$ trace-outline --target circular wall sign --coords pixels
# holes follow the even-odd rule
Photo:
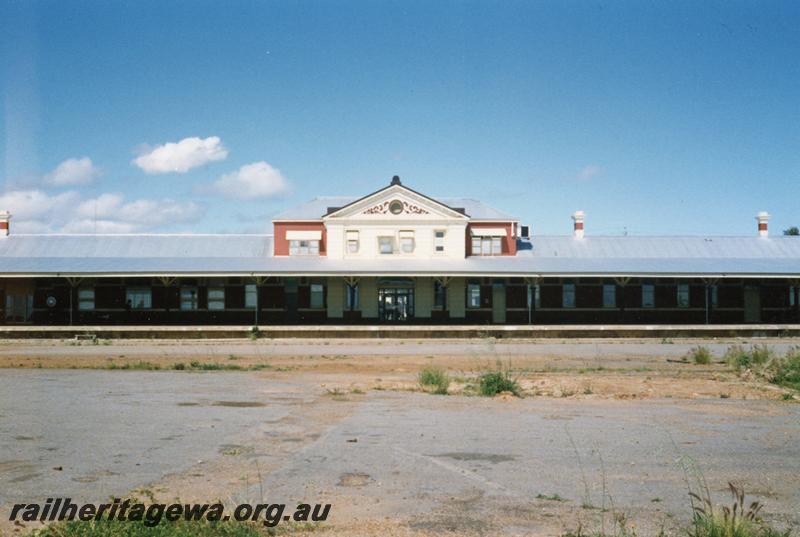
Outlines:
[[[56,297],[52,296],[48,296],[46,299],[46,305],[51,308],[55,307],[57,303]]]
[[[402,213],[404,208],[402,202],[398,200],[395,200],[390,203],[389,207],[389,211],[393,214],[397,215]]]

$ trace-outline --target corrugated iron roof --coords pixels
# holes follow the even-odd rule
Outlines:
[[[761,237],[723,236],[589,236],[582,239],[576,239],[571,236],[535,236],[530,240],[532,248],[522,250],[521,255],[540,257],[558,257],[608,259],[615,258],[800,258],[800,238],[784,236],[768,238]]]
[[[588,237],[578,240],[570,236],[535,236],[530,242],[519,241],[518,256],[474,257],[463,259],[408,259],[400,257],[370,260],[335,260],[324,257],[274,257],[271,235],[39,235],[13,234],[0,240],[0,275],[93,274],[267,274],[332,275],[337,274],[370,275],[629,275],[800,276],[800,237]]]

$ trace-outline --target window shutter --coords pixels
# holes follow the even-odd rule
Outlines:
[[[299,308],[310,308],[310,285],[299,285],[297,291],[298,300],[297,304]]]
[[[481,285],[481,308],[492,308],[492,301],[493,289],[491,285]]]
[[[233,309],[244,308],[245,304],[245,290],[244,286],[239,285],[235,286],[225,286],[225,309]]]

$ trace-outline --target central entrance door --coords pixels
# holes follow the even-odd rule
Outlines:
[[[410,320],[414,315],[414,291],[413,287],[382,287],[378,289],[378,301],[379,317],[381,321],[396,322]]]

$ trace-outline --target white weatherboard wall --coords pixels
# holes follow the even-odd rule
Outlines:
[[[368,223],[351,221],[347,223],[326,223],[327,233],[327,256],[331,259],[426,259],[437,258],[464,259],[466,253],[465,249],[466,223],[413,223],[393,221],[382,223]],[[414,251],[410,253],[403,253],[400,247],[400,231],[412,231],[414,236]],[[347,253],[346,231],[359,231],[359,248],[357,253]],[[379,253],[379,237],[394,237],[395,252],[389,255]],[[445,252],[435,252],[434,245],[435,232],[440,230],[445,231]]]

